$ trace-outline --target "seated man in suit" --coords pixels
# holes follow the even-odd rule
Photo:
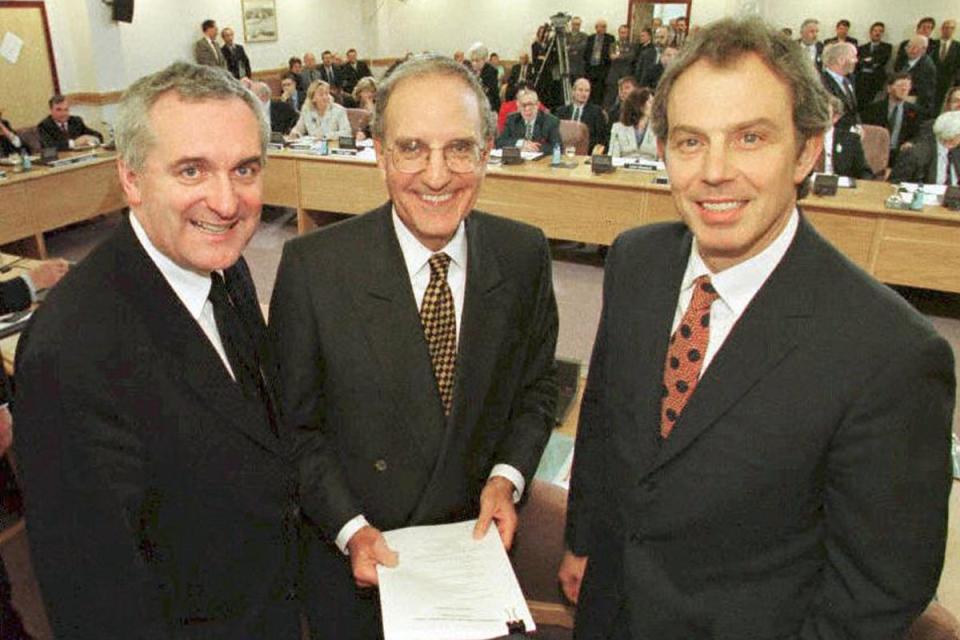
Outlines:
[[[798,44],[757,18],[720,20],[708,25],[665,74],[655,98],[653,120],[681,222],[644,226],[620,235],[606,257],[603,309],[581,408],[567,514],[567,554],[560,570],[565,592],[579,602],[575,633],[580,640],[901,638],[934,595],[943,563],[951,476],[949,446],[956,385],[951,347],[923,316],[829,245],[797,209],[797,192],[818,158],[829,119],[827,92]]]
[[[627,76],[619,80],[618,87],[618,95],[617,99],[611,107],[606,112],[608,123],[618,122],[620,119],[622,104],[626,98],[632,91],[640,86],[639,82],[632,76]]]
[[[288,134],[297,121],[298,115],[288,103],[282,100],[272,99],[272,93],[269,86],[262,82],[256,82],[253,87],[254,93],[260,100],[272,132]]]
[[[70,116],[70,105],[68,99],[61,95],[54,95],[48,101],[50,115],[40,122],[37,126],[41,144],[44,148],[54,147],[60,150],[65,150],[97,144],[103,141],[103,137],[101,133],[88,127],[80,116]]]
[[[929,41],[932,36],[936,23],[935,19],[929,15],[920,19],[917,24],[915,31],[915,35],[922,36]],[[898,70],[907,59],[907,48],[910,43],[910,39],[901,41],[898,47],[894,62],[894,70]]]
[[[894,166],[901,146],[912,141],[919,133],[922,117],[915,106],[907,100],[912,88],[912,80],[909,73],[903,71],[890,74],[886,82],[887,98],[873,103],[861,111],[861,122],[865,124],[886,127],[890,133],[890,147],[889,166]]]
[[[341,84],[344,95],[352,94],[353,91],[360,79],[367,77],[372,77],[372,73],[367,63],[362,60],[358,60],[358,54],[356,49],[351,48],[346,51],[346,60],[340,68],[341,76]]]
[[[474,535],[483,535],[493,521],[508,549],[518,522],[514,505],[529,484],[550,431],[557,391],[554,362],[557,322],[547,241],[538,228],[472,210],[483,181],[493,132],[491,114],[483,89],[471,70],[449,58],[427,55],[404,62],[379,86],[372,137],[391,201],[364,215],[290,241],[284,248],[270,310],[270,329],[277,348],[284,414],[295,434],[303,511],[309,523],[306,560],[307,612],[313,638],[382,638],[375,591],[355,588],[377,583],[376,564],[396,562],[380,531],[400,527],[478,519]]]
[[[919,35],[915,35],[908,41],[903,62],[895,66],[894,72],[905,71],[911,76],[912,84],[911,95],[916,96],[915,106],[925,118],[935,117],[937,105],[935,105],[937,78],[937,72],[935,64],[927,55],[928,41],[926,37]]]
[[[33,563],[55,637],[76,640],[116,638],[257,639],[299,640],[299,608],[293,588],[296,574],[297,487],[290,446],[280,420],[263,320],[250,274],[241,254],[259,224],[262,194],[262,170],[268,137],[256,97],[221,70],[180,62],[131,84],[119,107],[116,129],[119,179],[130,208],[129,217],[53,290],[20,339],[17,355],[16,454],[22,475]]]
[[[856,125],[845,124],[844,114],[845,104],[836,96],[831,95],[829,99],[832,125],[825,131],[822,156],[818,161],[817,172],[831,174],[859,179],[874,179],[874,174],[867,163],[861,139],[860,127]]]
[[[911,146],[900,153],[889,177],[891,183],[910,182],[941,185],[957,186],[960,173],[960,110],[942,113],[933,124],[932,137],[920,136]]]
[[[244,48],[242,45],[235,43],[234,36],[234,32],[232,28],[226,27],[221,32],[221,36],[224,43],[221,50],[225,60],[227,69],[237,79],[252,77],[252,70],[251,65]]]
[[[338,103],[342,102],[342,78],[338,67],[335,62],[333,52],[326,50],[321,53],[321,65],[318,66],[319,78],[329,84],[331,96]]]
[[[589,80],[585,78],[579,78],[573,83],[572,99],[571,103],[560,107],[555,110],[555,116],[562,120],[573,120],[587,125],[590,136],[589,147],[591,151],[599,145],[606,146],[609,129],[605,115],[602,109],[596,104],[589,102],[591,88]]]
[[[547,155],[551,154],[555,145],[562,145],[559,130],[559,118],[539,109],[539,101],[537,93],[534,89],[529,88],[518,93],[517,102],[519,111],[512,114],[507,118],[503,132],[496,138],[496,147],[514,146],[519,147],[522,151],[539,152]]]
[[[202,22],[201,27],[203,36],[194,43],[194,61],[198,64],[223,68],[227,68],[226,60],[220,47],[217,43],[217,38],[218,28],[215,21],[211,19],[207,19]]]
[[[882,22],[874,22],[870,28],[870,40],[858,48],[858,62],[855,75],[855,89],[861,110],[872,103],[884,85],[887,65],[892,55],[892,45],[882,41],[886,25]]]

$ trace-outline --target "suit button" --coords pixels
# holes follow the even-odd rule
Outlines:
[[[387,461],[383,459],[379,459],[374,462],[374,467],[376,471],[380,472],[384,472],[387,468]]]

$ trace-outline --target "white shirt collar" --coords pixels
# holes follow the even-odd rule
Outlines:
[[[406,267],[410,277],[419,272],[428,262],[431,256],[435,253],[444,252],[450,257],[452,262],[462,269],[466,269],[467,246],[464,221],[460,222],[455,233],[449,242],[437,252],[431,250],[423,245],[410,231],[399,217],[394,206],[392,213],[393,226],[400,245]]]
[[[696,238],[693,240],[690,257],[681,285],[681,292],[691,288],[695,279],[703,275],[709,275],[713,286],[717,291],[721,300],[728,305],[736,317],[740,316],[780,262],[794,239],[799,223],[799,213],[794,209],[785,227],[772,243],[754,257],[716,274],[712,273],[700,255]]]
[[[137,217],[137,213],[132,210],[129,217],[134,233],[149,257],[159,270],[194,319],[199,320],[201,312],[209,296],[211,285],[210,275],[202,275],[178,265],[165,255],[152,243]]]

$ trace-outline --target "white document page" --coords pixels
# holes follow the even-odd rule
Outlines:
[[[399,554],[399,565],[394,568],[378,567],[380,594],[385,640],[485,640],[507,635],[507,620],[522,620],[529,632],[536,628],[496,528],[492,523],[483,540],[474,540],[472,534],[476,520],[452,524],[404,528],[384,533],[388,545]]]

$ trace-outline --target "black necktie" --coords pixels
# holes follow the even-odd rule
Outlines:
[[[236,381],[246,398],[260,401],[268,411],[272,428],[276,429],[272,404],[263,379],[257,346],[248,329],[245,325],[228,291],[222,276],[215,271],[211,275],[212,283],[209,298],[212,304],[218,332]]]

